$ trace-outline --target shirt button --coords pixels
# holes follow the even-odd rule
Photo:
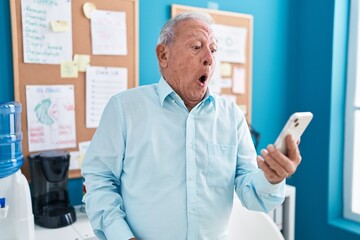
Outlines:
[[[191,148],[193,148],[193,144],[189,144],[189,148],[193,149]]]
[[[191,183],[193,181],[193,177],[191,176],[188,178]]]

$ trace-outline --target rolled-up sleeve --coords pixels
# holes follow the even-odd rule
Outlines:
[[[81,170],[82,174],[85,179],[86,189],[86,193],[83,199],[88,217],[95,233],[99,239],[115,240],[128,240],[134,236],[125,219],[126,215],[120,189],[121,184],[120,177],[122,171],[125,146],[125,139],[124,124],[122,116],[121,106],[116,101],[113,97],[105,108],[98,127],[87,151]]]

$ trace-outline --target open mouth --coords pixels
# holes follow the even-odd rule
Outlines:
[[[202,86],[206,83],[206,81],[208,78],[209,77],[205,74],[203,75],[199,78],[199,82],[200,82]]]

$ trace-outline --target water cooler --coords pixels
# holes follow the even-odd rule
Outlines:
[[[23,164],[22,145],[21,118],[21,105],[16,102],[10,102],[6,103],[0,103],[0,234],[2,240],[34,240],[34,218],[32,212],[31,198],[29,185],[25,177],[21,172],[20,168]]]

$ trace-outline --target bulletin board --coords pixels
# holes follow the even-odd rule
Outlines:
[[[71,0],[71,7],[72,47],[72,54],[83,54],[90,55],[90,65],[94,66],[127,68],[127,88],[132,88],[138,86],[138,0]],[[42,64],[24,63],[23,37],[22,24],[21,0],[10,0],[12,33],[13,57],[14,83],[14,89],[15,101],[20,102],[22,106],[21,124],[23,134],[22,149],[25,161],[22,167],[22,172],[30,179],[29,165],[27,159],[28,155],[37,152],[29,152],[28,141],[28,132],[26,94],[26,86],[33,85],[74,85],[74,90],[75,123],[76,127],[76,147],[67,149],[67,151],[78,151],[78,143],[91,140],[96,128],[86,128],[86,72],[78,72],[78,77],[70,78],[62,78],[60,74],[60,64]],[[125,12],[126,26],[126,36],[127,54],[123,55],[92,55],[91,20],[84,16],[83,5],[88,2],[96,6],[96,10],[116,11]],[[69,178],[75,178],[80,177],[80,170],[69,170]]]
[[[229,96],[233,99],[244,112],[249,125],[251,122],[251,113],[252,91],[252,53],[253,31],[253,19],[252,15],[208,9],[192,7],[175,4],[171,6],[171,14],[174,16],[183,11],[202,11],[210,14],[213,18],[216,24],[232,27],[236,30],[240,28],[246,33],[244,45],[243,59],[239,62],[235,61],[221,61],[221,81],[223,81],[220,93],[220,95]],[[241,84],[240,91],[238,89],[234,92],[233,84]],[[243,78],[238,78],[240,72]],[[241,79],[241,83],[237,82]],[[234,74],[236,74],[236,79]]]

